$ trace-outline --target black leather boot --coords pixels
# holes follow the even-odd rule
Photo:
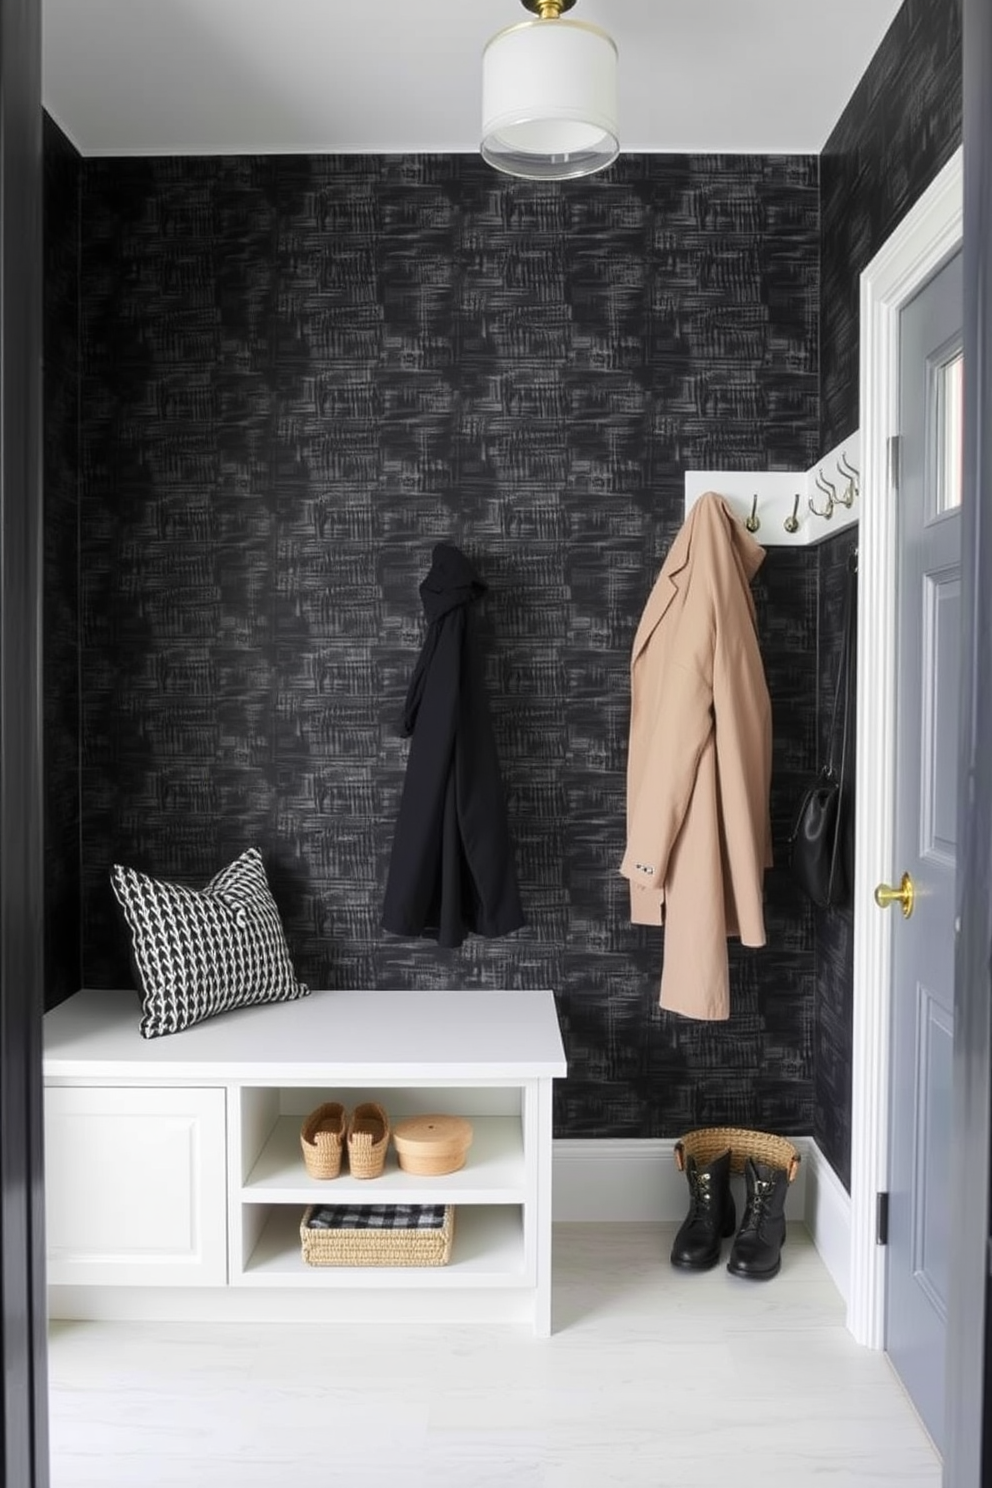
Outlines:
[[[741,1226],[735,1238],[727,1268],[734,1275],[757,1280],[772,1279],[780,1269],[780,1254],[786,1233],[784,1210],[789,1184],[787,1171],[748,1158],[745,1165],[746,1203]]]
[[[671,1264],[688,1269],[706,1270],[716,1265],[720,1258],[721,1240],[734,1234],[736,1218],[734,1201],[730,1188],[730,1173],[731,1153],[729,1149],[705,1166],[699,1166],[693,1156],[687,1157],[685,1170],[690,1192],[690,1209],[675,1238],[671,1254]]]

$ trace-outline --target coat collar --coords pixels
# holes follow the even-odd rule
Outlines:
[[[723,497],[708,491],[697,499],[669,551],[640,620],[633,645],[632,664],[639,656],[684,583],[684,574],[694,556],[694,546],[699,547],[712,540],[728,539],[735,551],[745,582],[749,585],[765,557],[765,551],[751,536]]]

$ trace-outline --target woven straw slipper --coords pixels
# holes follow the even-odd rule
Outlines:
[[[344,1107],[340,1103],[328,1102],[321,1105],[306,1117],[301,1130],[301,1144],[306,1168],[310,1176],[321,1179],[335,1179],[340,1173],[342,1153],[346,1130],[346,1116]]]
[[[383,1172],[390,1134],[389,1119],[383,1107],[375,1102],[363,1102],[355,1107],[348,1122],[347,1137],[348,1156],[351,1175],[357,1178],[376,1178]]]

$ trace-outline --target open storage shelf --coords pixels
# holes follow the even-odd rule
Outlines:
[[[314,1267],[303,1261],[299,1228],[303,1211],[297,1207],[277,1206],[259,1212],[260,1233],[238,1282],[244,1285],[326,1286],[475,1287],[522,1286],[526,1279],[522,1209],[508,1206],[492,1207],[474,1206],[457,1209],[451,1259],[445,1266],[373,1267]]]
[[[489,1203],[521,1204],[527,1189],[522,1130],[519,1117],[472,1117],[473,1141],[464,1167],[455,1173],[430,1178],[401,1171],[391,1144],[382,1176],[370,1181],[349,1176],[345,1152],[340,1176],[332,1180],[314,1179],[306,1172],[300,1145],[300,1118],[280,1115],[241,1188],[243,1202],[297,1202],[384,1204],[434,1203],[471,1204]]]

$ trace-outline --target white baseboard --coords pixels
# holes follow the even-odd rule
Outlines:
[[[674,1139],[556,1139],[553,1145],[553,1219],[558,1222],[679,1222],[685,1216],[687,1191],[685,1177],[674,1165]],[[794,1138],[803,1159],[787,1196],[786,1219],[804,1223],[843,1300],[849,1300],[851,1211],[849,1195],[812,1138]],[[740,1213],[743,1197],[743,1180],[735,1175],[732,1182]]]
[[[553,1221],[603,1222],[663,1221],[680,1219],[685,1214],[686,1180],[674,1165],[674,1140],[666,1139],[563,1139],[553,1142]]]
[[[803,1164],[806,1168],[805,1222],[818,1252],[845,1303],[850,1303],[852,1226],[851,1197],[826,1158],[813,1140],[809,1139]]]

